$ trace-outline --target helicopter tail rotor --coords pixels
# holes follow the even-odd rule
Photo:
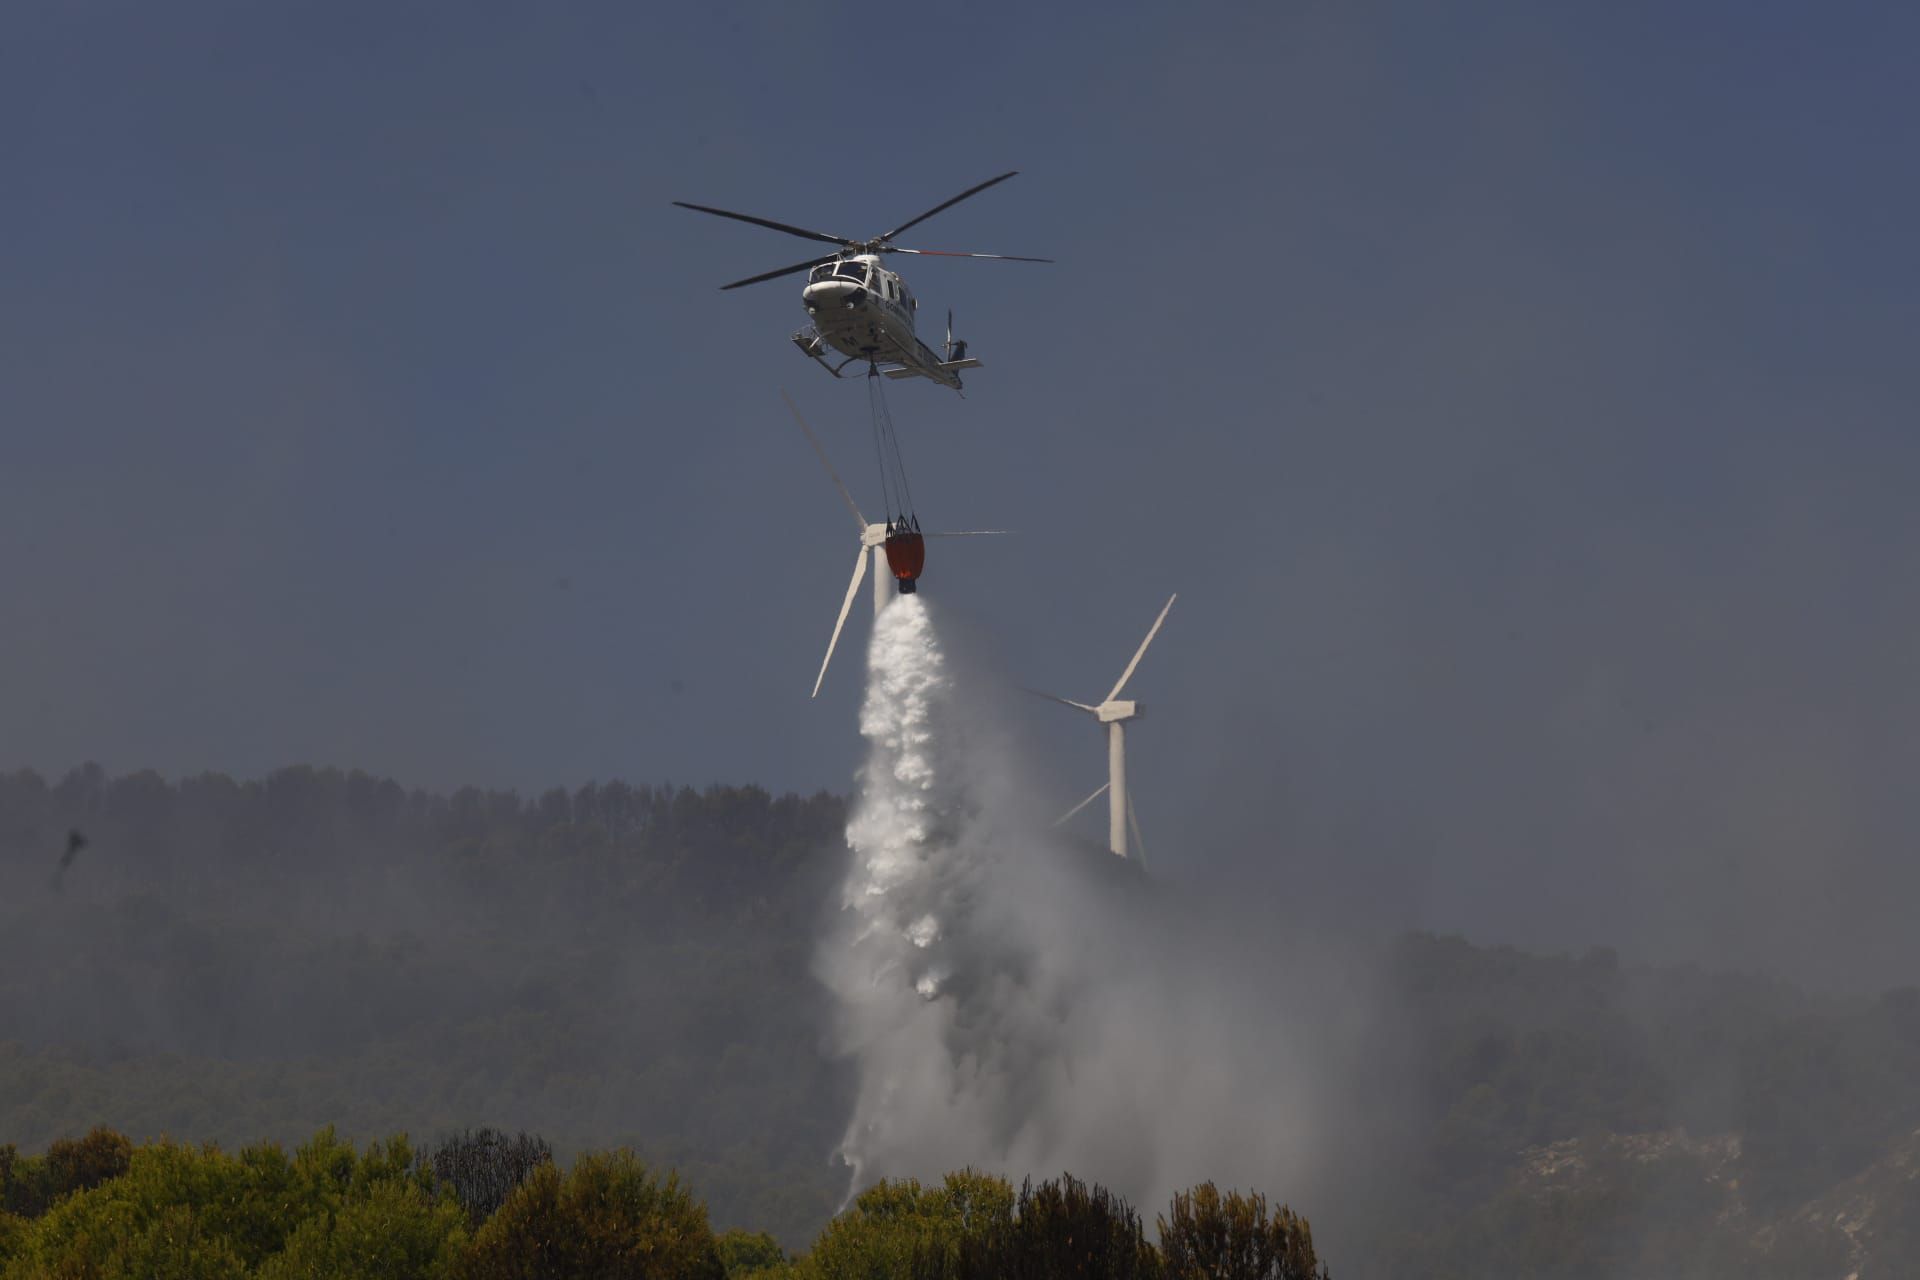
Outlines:
[[[949,364],[966,360],[967,344],[964,340],[955,340],[953,332],[953,313],[950,307],[947,312],[947,319],[944,361]]]

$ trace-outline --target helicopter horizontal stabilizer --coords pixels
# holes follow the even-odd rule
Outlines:
[[[966,369],[982,367],[982,362],[976,358],[968,358],[963,360],[944,362],[934,362],[933,367],[943,371],[951,372]],[[913,367],[899,367],[882,370],[886,377],[897,379],[902,379],[921,375],[921,370]]]

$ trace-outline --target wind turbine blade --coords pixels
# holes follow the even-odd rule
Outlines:
[[[850,493],[831,464],[819,440],[804,419],[790,395],[782,388],[781,395],[806,436],[813,449],[854,516],[863,533],[869,523],[860,511]]]
[[[853,575],[839,614],[811,696],[816,697],[823,682],[825,674],[855,598],[859,590],[867,569],[868,551],[864,544],[859,550]]]
[[[1097,789],[1055,821],[1051,826],[1059,827],[1079,813],[1108,790],[1110,783],[1103,783]]]
[[[1177,593],[1171,596],[1132,659],[1105,700],[1110,701],[1116,699],[1134,672],[1165,619],[1177,597]]]
[[[1136,814],[1131,793],[1126,797],[1127,817],[1133,840],[1135,858],[1139,861],[1143,869],[1146,867],[1144,844]]]
[[[1034,689],[1022,687],[1022,691],[1034,696],[1093,714],[1097,714],[1097,708],[1086,704],[1066,699]]]

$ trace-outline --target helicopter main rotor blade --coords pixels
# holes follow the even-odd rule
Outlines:
[[[828,255],[767,272],[721,286],[722,291],[729,290],[760,282],[785,276],[835,261],[839,255]]]
[[[843,246],[848,246],[857,243],[849,239],[806,229],[754,216],[712,207],[677,201],[672,201],[675,206],[765,227],[800,237]]]
[[[902,253],[923,256],[943,256],[1045,263],[1052,263],[1056,260],[1049,258],[984,253],[915,249],[891,246],[883,247],[882,252]]]
[[[960,202],[1016,175],[1018,171],[1010,171],[979,184],[944,202],[878,237],[878,241],[887,241],[904,231]]]

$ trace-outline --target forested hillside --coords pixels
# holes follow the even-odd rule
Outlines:
[[[828,1162],[845,1117],[840,1080],[822,1052],[823,996],[809,978],[812,938],[840,869],[844,808],[837,796],[775,797],[756,789],[590,786],[531,799],[471,790],[432,796],[361,775],[296,767],[247,784],[212,774],[171,785],[148,773],[110,780],[89,767],[50,786],[28,772],[0,778],[0,1139],[31,1148],[102,1122],[138,1137],[299,1142],[326,1124],[364,1140],[402,1130],[424,1136],[486,1124],[540,1132],[562,1152],[629,1144],[692,1175],[723,1223],[751,1222],[799,1242],[825,1221],[846,1188]],[[88,841],[59,874],[70,828]]]
[[[0,1141],[30,1152],[103,1123],[139,1139],[303,1142],[327,1124],[361,1142],[405,1130],[422,1143],[481,1124],[540,1133],[561,1156],[624,1145],[681,1170],[721,1226],[770,1230],[791,1248],[810,1241],[846,1194],[846,1173],[828,1163],[847,1117],[849,1077],[826,1051],[831,1009],[810,971],[819,924],[837,908],[845,812],[837,796],[775,797],[755,788],[589,786],[532,798],[469,790],[435,796],[362,775],[296,767],[247,783],[213,775],[179,781],[81,768],[52,784],[27,771],[0,777]],[[1909,1135],[1920,1126],[1920,990],[1819,999],[1773,979],[1624,965],[1608,952],[1548,957],[1417,935],[1358,954],[1386,993],[1357,1072],[1376,1081],[1392,1125],[1355,1123],[1355,1147],[1320,1185],[1260,1188],[1310,1211],[1343,1276],[1595,1275],[1624,1260],[1709,1276],[1790,1245],[1823,1268],[1857,1246],[1882,1267],[1913,1264],[1913,1232],[1867,1231],[1868,1245],[1807,1226],[1821,1197],[1840,1197],[1866,1220],[1899,1196]],[[1188,894],[1161,895],[1167,913],[1202,911]]]

